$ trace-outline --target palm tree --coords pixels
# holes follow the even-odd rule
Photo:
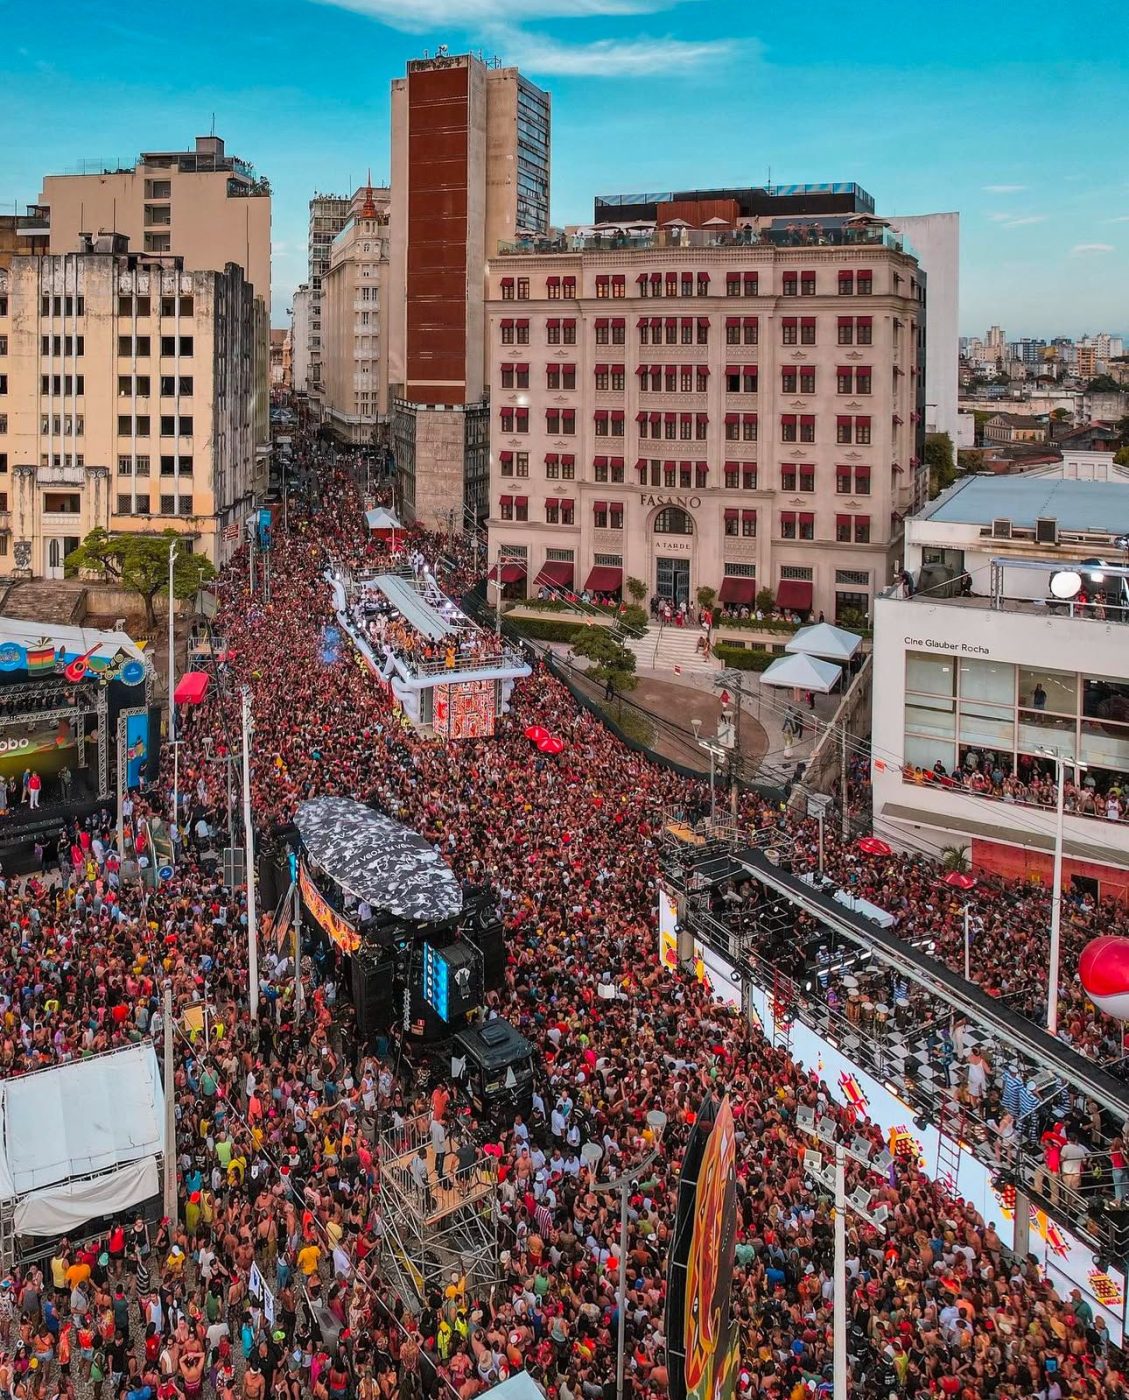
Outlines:
[[[944,848],[941,853],[941,866],[948,872],[966,872],[970,869],[969,846],[949,846]]]

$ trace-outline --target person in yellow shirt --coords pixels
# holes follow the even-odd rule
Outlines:
[[[300,1250],[297,1257],[298,1268],[304,1277],[308,1278],[317,1272],[322,1252],[321,1248],[315,1244],[309,1243]]]

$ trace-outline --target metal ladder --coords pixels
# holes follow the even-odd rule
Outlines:
[[[967,1116],[964,1106],[954,1094],[949,1092],[942,1098],[938,1121],[939,1136],[937,1178],[938,1184],[950,1195],[957,1195],[960,1164],[964,1149],[963,1140]]]

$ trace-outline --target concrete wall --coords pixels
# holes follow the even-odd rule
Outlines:
[[[958,433],[957,415],[959,360],[959,214],[954,212],[909,216],[890,216],[887,222],[907,236],[919,256],[920,262],[927,275],[928,300],[926,326],[927,363],[926,368],[926,425],[929,430],[949,433],[955,444]]]

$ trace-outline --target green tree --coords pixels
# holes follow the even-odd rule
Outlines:
[[[579,629],[572,642],[573,652],[590,660],[588,675],[595,681],[621,695],[634,689],[637,684],[635,672],[636,657],[613,636],[610,630],[603,627],[593,626]]]
[[[1096,376],[1085,385],[1085,391],[1089,393],[1100,393],[1117,392],[1122,386],[1112,377],[1107,373]]]
[[[965,873],[970,869],[969,847],[966,845],[958,846],[953,845],[942,848],[940,864],[945,871]]]
[[[775,607],[775,596],[772,590],[768,587],[764,587],[757,592],[755,602],[757,610],[767,615],[771,613]]]
[[[1051,419],[1057,422],[1061,422],[1067,420],[1069,416],[1068,411],[1064,408],[1060,407],[1053,410],[1050,415]]]
[[[188,552],[183,536],[170,528],[159,534],[115,534],[97,526],[64,560],[66,569],[94,572],[136,594],[144,604],[147,627],[155,626],[154,600],[162,592],[167,592],[170,543],[181,540],[174,567],[173,588],[175,598],[191,597],[215,575],[215,569],[206,556]]]
[[[627,635],[640,636],[647,630],[649,620],[646,610],[636,603],[632,603],[627,606],[619,616],[619,626]]]
[[[712,611],[717,599],[717,591],[711,587],[703,586],[698,588],[696,596],[699,607],[703,609]]]
[[[930,499],[934,498],[954,483],[958,475],[954,455],[952,439],[948,433],[931,433],[926,435],[925,446],[925,461],[929,475],[929,491]]]
[[[626,581],[626,585],[628,592],[636,604],[641,604],[647,593],[647,585],[641,580],[634,577],[628,577]]]
[[[1114,459],[1115,464],[1125,467],[1129,467],[1129,446],[1120,448],[1115,454]]]

